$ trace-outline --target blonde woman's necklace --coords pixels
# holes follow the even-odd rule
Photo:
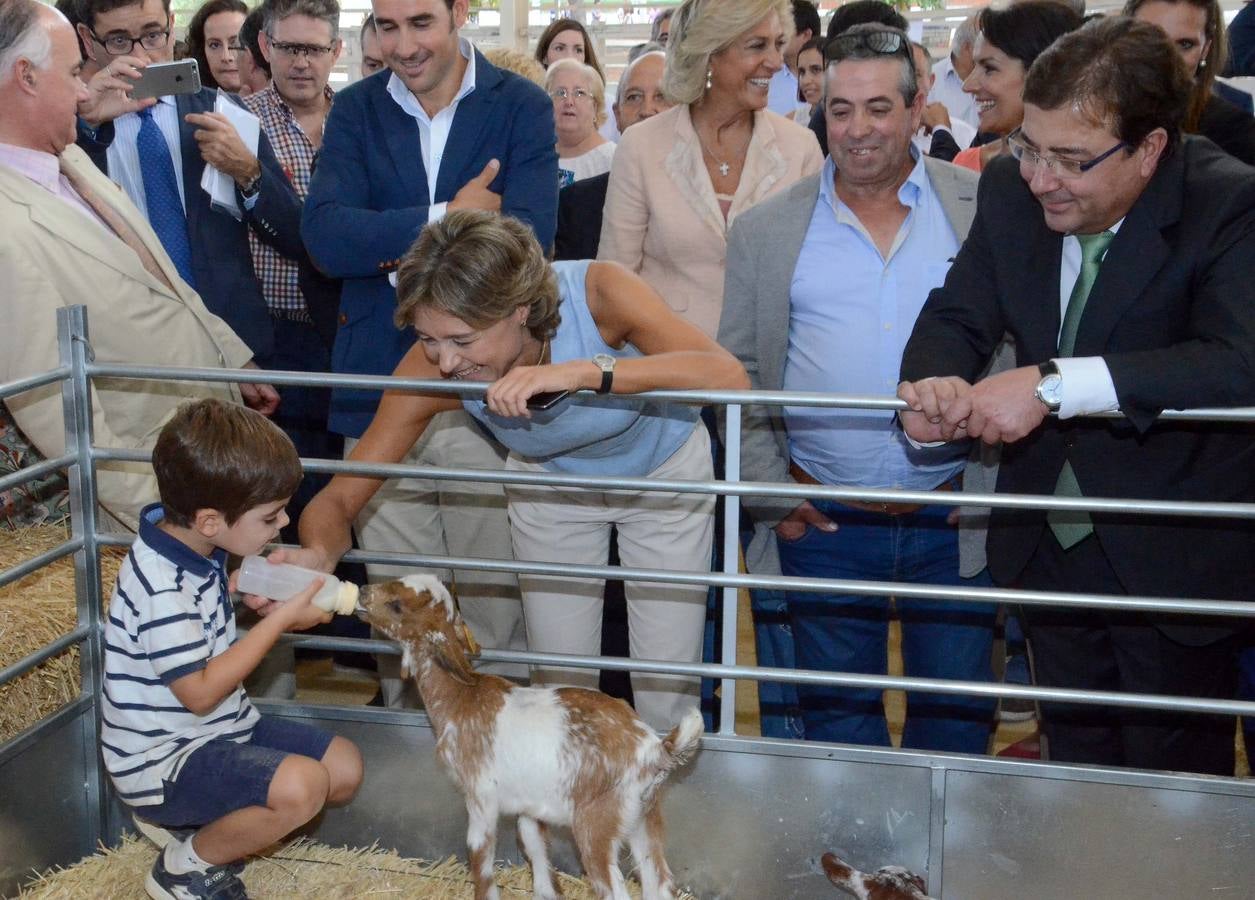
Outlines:
[[[731,170],[731,164],[717,156],[708,147],[702,137],[699,130],[695,129],[699,144],[704,153],[710,157],[717,165],[717,169],[722,177],[728,177]],[[740,152],[743,153],[746,148],[742,148]],[[745,146],[748,147],[748,141]]]

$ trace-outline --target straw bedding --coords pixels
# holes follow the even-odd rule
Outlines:
[[[280,847],[274,854],[250,860],[242,877],[251,897],[261,900],[294,900],[312,897],[341,900],[352,898],[388,898],[434,900],[461,900],[475,896],[467,867],[453,857],[434,863],[405,858],[373,846],[366,848],[335,848],[302,838]],[[127,837],[117,849],[104,850],[67,869],[55,869],[36,877],[19,893],[20,900],[78,900],[88,897],[104,900],[140,900],[146,896],[142,884],[157,852],[154,846],[143,838]],[[522,866],[498,869],[494,877],[503,898],[531,896],[531,872]],[[595,896],[584,880],[560,873],[557,881],[568,900],[590,900]],[[639,885],[633,882],[628,885],[633,897],[639,897]]]
[[[66,557],[0,589],[0,668],[8,667],[74,629],[76,618],[74,570],[73,557]],[[18,679],[0,687],[0,742],[7,740],[77,697],[80,689],[79,652],[76,645]],[[68,536],[64,525],[40,525],[16,531],[0,530],[0,571],[6,570],[62,543]],[[102,548],[102,576],[105,604],[125,551],[121,548]]]

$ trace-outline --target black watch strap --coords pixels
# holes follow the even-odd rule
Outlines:
[[[606,394],[610,393],[613,380],[613,369],[603,369],[601,383],[596,393]]]
[[[1039,372],[1042,377],[1053,374],[1061,374],[1058,366],[1054,359],[1050,359],[1038,365]]]

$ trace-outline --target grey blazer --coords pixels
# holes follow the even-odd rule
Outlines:
[[[729,232],[724,299],[718,337],[719,343],[736,356],[747,369],[753,389],[782,390],[788,340],[790,291],[793,275],[819,193],[821,173],[806,178],[744,213]],[[749,404],[742,412],[742,478],[747,481],[790,482],[788,442],[780,408]],[[978,173],[925,156],[925,171],[959,240],[964,240],[975,216]],[[755,536],[746,551],[746,567],[755,574],[779,574],[779,562],[773,527],[799,504],[798,498],[747,497],[742,501],[755,521]],[[969,578],[985,568],[985,539],[988,509],[963,507],[960,514],[961,574]],[[964,474],[964,492],[992,492],[996,480],[998,451],[978,445],[973,451]],[[1011,351],[1005,341],[989,371],[1010,368]],[[836,262],[833,275],[840,275]]]

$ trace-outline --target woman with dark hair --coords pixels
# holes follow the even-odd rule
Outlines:
[[[1124,14],[1159,27],[1165,32],[1180,54],[1193,81],[1190,104],[1182,127],[1184,132],[1200,134],[1210,139],[1224,150],[1247,164],[1255,164],[1255,117],[1218,95],[1216,78],[1222,73],[1227,61],[1227,42],[1222,11],[1218,0],[1128,0],[1123,10]]]
[[[240,48],[239,33],[249,11],[243,0],[208,0],[195,13],[187,29],[188,55],[197,60],[202,86],[238,93],[242,86],[238,60]]]
[[[812,113],[818,106],[823,90],[823,79],[825,68],[823,57],[823,42],[817,38],[812,38],[799,49],[796,59],[796,76],[798,80],[798,99],[801,105],[796,109],[792,117],[795,122],[804,125],[809,123]]]
[[[536,48],[535,57],[546,69],[554,62],[563,58],[573,58],[592,67],[605,82],[605,74],[597,58],[593,41],[584,26],[577,20],[566,18],[560,18],[551,23],[541,35]]]
[[[1022,93],[1027,72],[1037,57],[1059,37],[1080,27],[1083,21],[1081,15],[1070,7],[1055,0],[1030,0],[1003,9],[985,8],[977,19],[978,36],[973,50],[974,66],[962,88],[975,97],[979,118],[979,132],[997,135],[998,139],[960,152],[952,162],[980,172],[989,160],[1008,151],[1007,136],[1019,128],[1023,117]]]
[[[357,462],[397,462],[421,438],[434,414],[463,408],[510,450],[505,469],[518,472],[708,480],[713,477],[709,438],[695,407],[620,396],[655,389],[747,389],[750,383],[742,366],[716,342],[674,313],[644,281],[616,264],[590,261],[548,262],[531,229],[515,219],[483,211],[457,210],[427,225],[398,267],[396,324],[416,332],[418,340],[393,373],[408,378],[474,381],[490,385],[483,398],[386,391],[372,422],[348,459]],[[604,566],[613,525],[617,530],[620,559],[625,566],[696,572],[709,571],[715,499],[709,495],[662,492],[584,490],[565,486],[507,485],[508,510],[515,555],[521,560]],[[520,575],[529,648],[535,651],[592,655],[599,653],[603,584],[599,579]],[[706,602],[706,586],[626,582],[631,656],[692,663],[700,658]],[[382,481],[338,474],[306,509],[299,524],[304,550],[283,557],[329,572],[350,545],[350,526]],[[698,703],[697,678],[632,674],[636,709],[653,728],[662,728]],[[597,687],[596,670],[540,667],[532,680]]]

